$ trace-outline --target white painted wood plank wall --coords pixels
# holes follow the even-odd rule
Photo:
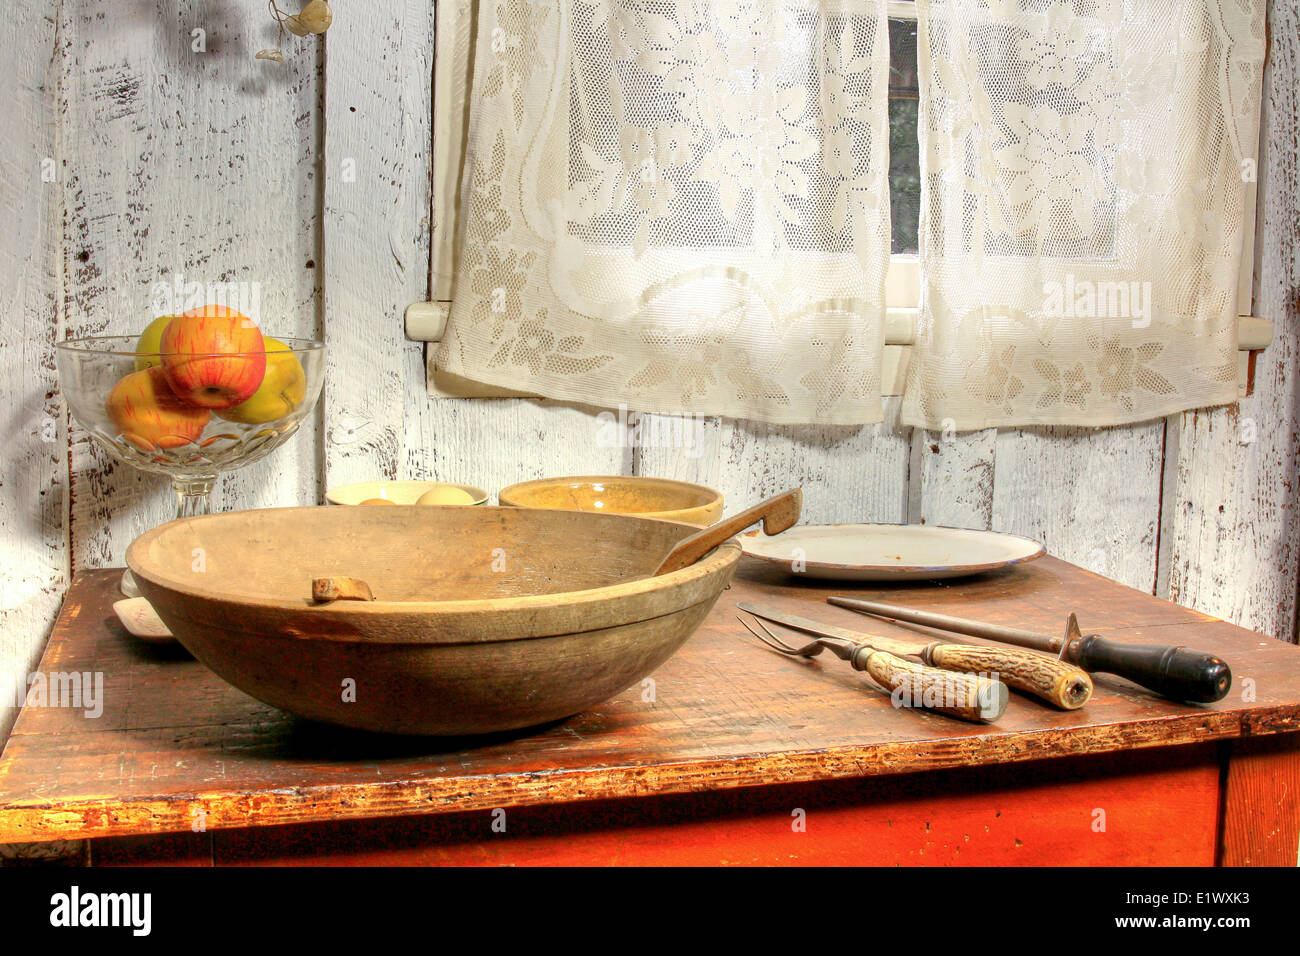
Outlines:
[[[432,132],[433,6],[426,0],[407,0],[370,9],[362,19],[341,10],[325,39],[325,185],[324,190],[325,334],[328,362],[323,411],[325,422],[324,480],[329,486],[376,477],[427,478],[470,483],[496,490],[515,481],[556,473],[621,471],[622,451],[598,444],[599,425],[590,413],[561,404],[505,400],[431,401],[425,391],[423,346],[404,339],[402,315],[408,303],[429,297]]]
[[[198,0],[17,0],[0,52],[15,78],[15,95],[0,102],[0,194],[16,213],[0,244],[0,369],[7,401],[5,468],[0,480],[1,585],[0,676],[11,679],[30,667],[47,632],[70,569],[118,564],[134,535],[169,517],[173,502],[164,482],[113,465],[74,428],[68,436],[52,370],[52,343],[65,335],[131,333],[149,314],[152,285],[175,279],[258,283],[263,327],[286,334],[325,336],[331,355],[318,423],[268,460],[221,482],[219,508],[319,502],[326,485],[372,476],[431,477],[499,488],[514,481],[556,473],[655,473],[715,485],[737,506],[796,483],[805,487],[807,521],[915,521],[1016,531],[1043,539],[1053,552],[1101,573],[1279,637],[1294,639],[1297,577],[1300,325],[1296,299],[1300,177],[1296,149],[1299,15],[1293,3],[1274,3],[1257,238],[1256,312],[1273,318],[1277,337],[1258,365],[1255,396],[1235,407],[1118,429],[1024,429],[952,435],[901,429],[892,398],[883,424],[861,428],[797,428],[713,419],[695,421],[689,447],[609,442],[610,429],[594,410],[531,400],[430,400],[424,392],[422,347],[402,337],[402,310],[428,293],[433,18],[429,0],[340,8],[324,42],[289,38],[284,65],[253,60],[276,36],[261,0],[206,4]],[[56,159],[57,184],[40,185],[38,156]],[[0,734],[13,715],[0,700]]]
[[[0,102],[0,204],[6,218],[0,233],[0,381],[3,385],[0,468],[0,740],[7,734],[17,710],[11,691],[12,682],[32,671],[69,579],[67,540],[67,434],[56,382],[53,342],[61,335],[59,243],[62,181],[66,171],[58,162],[58,23],[46,3],[24,2],[11,12],[8,27],[0,33],[0,60],[9,76],[8,93]]]
[[[1170,426],[1178,445],[1166,522],[1172,546],[1167,594],[1173,600],[1276,636],[1297,635],[1297,595],[1300,588],[1300,5],[1293,0],[1269,2],[1270,47],[1265,75],[1253,297],[1255,314],[1270,316],[1275,326],[1274,340],[1257,361],[1254,395],[1226,408],[1184,414]]]
[[[157,283],[238,283],[259,306],[254,317],[272,335],[315,337],[320,330],[317,272],[319,215],[320,70],[315,45],[306,45],[281,65],[255,60],[252,55],[274,37],[266,10],[253,2],[215,5],[196,0],[106,4],[67,0],[61,19],[61,159],[65,162],[62,252],[68,336],[137,333],[153,314]],[[125,547],[140,532],[174,516],[175,503],[166,481],[113,462],[74,425],[71,450],[71,547],[74,568],[122,563]],[[315,429],[303,427],[295,440],[262,463],[223,477],[214,491],[215,508],[316,502],[319,494]]]

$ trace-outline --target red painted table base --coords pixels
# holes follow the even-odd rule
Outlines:
[[[160,862],[179,865],[906,865],[1214,865],[1222,810],[1220,747],[1213,745],[1098,757],[1061,759],[996,771],[962,770],[887,781],[840,781],[676,796],[332,824],[327,823],[94,841],[89,852],[95,865],[134,865]]]

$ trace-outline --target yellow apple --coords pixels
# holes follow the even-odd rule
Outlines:
[[[288,416],[304,398],[306,389],[306,377],[302,364],[285,343],[268,336],[263,338],[266,354],[266,366],[261,385],[254,394],[242,403],[231,408],[216,411],[217,415],[226,420],[248,424],[260,424]]]
[[[432,488],[417,499],[416,504],[421,505],[473,505],[475,498],[463,490],[455,487],[443,485]]]
[[[163,332],[166,327],[176,316],[172,315],[163,315],[156,318],[148,325],[139,338],[135,350],[140,355],[135,360],[134,366],[136,371],[142,371],[147,368],[161,365],[161,341]]]

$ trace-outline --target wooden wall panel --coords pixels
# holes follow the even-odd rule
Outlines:
[[[432,182],[432,85],[434,8],[427,0],[408,0],[365,12],[339,11],[326,39],[326,118],[324,214],[326,343],[328,352],[324,476],[326,486],[379,478],[427,478],[481,485],[493,494],[506,484],[549,474],[622,472],[622,450],[598,444],[597,411],[533,400],[437,400],[426,395],[424,345],[405,340],[402,315],[408,304],[429,297]]]
[[[1300,203],[1300,8],[1293,2],[1270,2],[1270,50],[1265,78],[1255,264],[1254,311],[1273,320],[1276,335],[1256,362],[1255,393],[1235,406],[1180,415],[1176,483],[1170,505],[1173,540],[1168,596],[1175,601],[1285,640],[1297,640],[1296,602],[1300,561]]]
[[[324,298],[327,366],[323,411],[325,418],[324,476],[327,487],[359,480],[407,477],[407,461],[416,455],[419,415],[425,402],[423,377],[413,360],[421,346],[405,341],[402,317],[407,304],[428,297],[432,134],[433,4],[411,0],[338,11],[325,41],[324,256],[325,267]]]
[[[908,521],[914,523],[976,529],[992,528],[997,429],[987,429],[964,433],[946,433],[914,428],[912,436],[909,483]]]
[[[701,482],[723,492],[730,513],[798,484],[804,489],[803,523],[877,522],[904,522],[907,504],[908,435],[898,424],[899,398],[885,400],[885,422],[868,426],[787,426],[729,419],[699,419],[698,436],[691,449],[667,445],[636,448],[636,473]]]
[[[474,484],[486,488],[493,497],[502,488],[516,482],[557,475],[630,474],[630,449],[614,435],[618,428],[617,415],[566,403],[528,399],[481,399],[469,400],[424,398],[419,421],[418,444],[408,468],[408,476]]]
[[[62,180],[66,172],[56,138],[58,67],[56,24],[43,0],[21,0],[7,7],[8,23],[0,35],[0,60],[8,69],[7,95],[0,100],[0,205],[5,211],[5,227],[0,232],[0,381],[4,381],[3,462],[0,483],[0,674],[6,693],[0,696],[0,741],[7,735],[17,712],[7,692],[11,682],[33,670],[68,581],[66,533],[67,480],[66,427],[57,392],[53,346],[59,332],[58,257]]]
[[[1057,427],[1004,430],[997,436],[992,528],[1025,535],[1042,541],[1052,554],[1151,594],[1154,590],[1157,568],[1163,452],[1164,420],[1130,426],[1098,429]]]
[[[62,154],[67,160],[62,267],[66,286],[68,336],[138,333],[163,297],[155,283],[242,283],[249,302],[259,303],[254,316],[271,335],[319,335],[317,280],[319,85],[317,42],[287,45],[285,63],[254,60],[254,53],[275,37],[265,6],[168,0],[138,3],[67,0],[60,21],[63,60],[60,111]],[[142,531],[174,516],[175,501],[165,480],[113,462],[74,426],[71,454],[73,568],[121,563],[125,547]],[[313,502],[317,499],[316,430],[308,426],[269,459],[223,478],[214,490],[214,507],[241,508]]]
[[[635,439],[638,443],[632,451],[633,464],[629,470],[638,475],[669,478],[718,488],[723,480],[724,461],[729,459],[728,451],[734,436],[735,424],[715,416],[681,417],[645,414],[633,416],[632,436],[636,437],[638,426],[643,437]],[[724,509],[730,511],[736,502],[724,489]]]

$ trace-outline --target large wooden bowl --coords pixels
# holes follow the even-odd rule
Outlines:
[[[619,515],[496,507],[399,506],[386,508],[294,508],[235,512],[171,521],[139,537],[128,550],[127,561],[145,595],[179,641],[218,675],[255,698],[307,718],[369,730],[408,734],[471,735],[526,727],[569,716],[605,700],[651,673],[680,647],[706,616],[733,572],[741,551],[733,538],[693,566],[656,578],[646,578],[675,542],[696,530],[688,525]],[[311,579],[331,575],[359,577],[372,586],[375,602],[311,603]]]
[[[518,483],[502,489],[497,495],[501,504],[516,507],[566,509],[635,515],[704,526],[714,524],[721,518],[724,502],[722,494],[706,486],[663,478],[636,476],[572,476],[540,479]]]

